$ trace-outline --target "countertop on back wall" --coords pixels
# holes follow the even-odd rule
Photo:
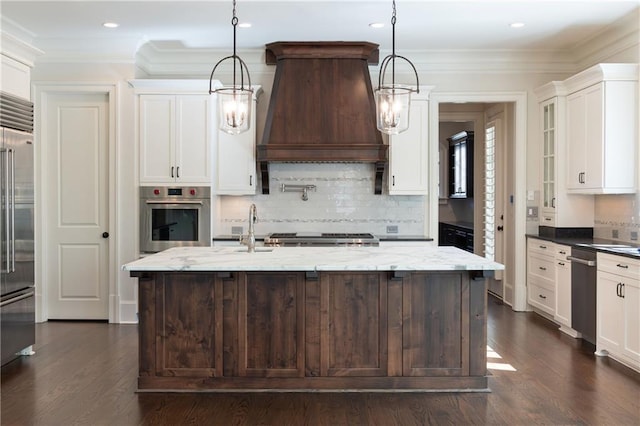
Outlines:
[[[379,240],[384,242],[403,241],[409,242],[413,241],[418,242],[427,242],[434,241],[434,239],[430,237],[422,235],[375,235]],[[238,241],[241,235],[217,235],[212,238],[213,241]],[[266,236],[264,235],[256,235],[256,241],[263,241]]]
[[[526,234],[527,238],[534,238],[559,244],[561,244],[573,247],[578,247],[606,253],[613,254],[636,259],[640,257],[640,251],[637,255],[621,252],[603,247],[595,247],[592,245],[628,245],[628,246],[640,248],[640,244],[621,241],[600,238],[586,237],[561,237],[541,236],[537,234]]]
[[[449,225],[467,230],[473,231],[474,230],[474,226],[473,222],[459,221],[451,221],[443,220],[438,222],[441,223]]]

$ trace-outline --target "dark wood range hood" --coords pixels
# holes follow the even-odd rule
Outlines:
[[[382,193],[382,177],[387,158],[388,146],[383,143],[382,136],[376,127],[374,98],[368,64],[378,64],[379,52],[377,44],[366,42],[276,42],[266,45],[266,63],[277,66],[262,141],[257,148],[257,156],[262,176],[262,194],[269,194],[269,162],[357,162],[376,163],[375,194]]]

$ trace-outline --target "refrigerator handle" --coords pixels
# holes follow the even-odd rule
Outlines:
[[[3,215],[5,230],[6,231],[2,233],[3,239],[2,243],[6,246],[2,249],[6,251],[6,256],[3,260],[2,269],[3,273],[10,273],[10,233],[9,200],[9,190],[8,186],[9,180],[9,157],[8,150],[3,149],[1,152],[3,155],[4,176],[1,177],[5,184],[3,191],[4,201],[2,199]]]
[[[15,203],[16,205],[15,198],[15,151],[12,149],[9,150],[11,165],[11,186],[10,184],[11,193],[10,197],[11,203],[11,229],[10,233],[11,249],[11,272],[15,272]]]

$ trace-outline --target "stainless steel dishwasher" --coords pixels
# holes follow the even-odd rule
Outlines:
[[[573,247],[571,251],[571,255],[566,258],[571,261],[571,305],[572,319],[571,327],[575,330],[581,333],[583,339],[588,342],[595,345],[596,339],[596,252],[594,249]]]

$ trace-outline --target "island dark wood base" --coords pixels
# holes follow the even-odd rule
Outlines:
[[[484,278],[472,280],[473,272],[465,271],[445,272],[234,272],[132,272],[139,280],[139,390],[159,391],[254,390],[407,390],[462,391],[487,390],[486,349],[486,286]]]

